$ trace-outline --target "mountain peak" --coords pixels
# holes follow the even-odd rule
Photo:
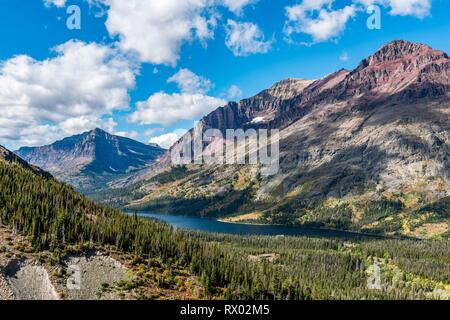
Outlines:
[[[383,65],[397,61],[408,61],[420,59],[421,57],[425,57],[427,61],[436,61],[440,59],[448,59],[448,55],[442,51],[436,50],[427,45],[419,43],[415,43],[403,40],[395,40],[383,46],[376,52],[368,58],[363,60],[360,67]]]
[[[297,95],[301,92],[307,87],[315,81],[313,81],[300,78],[287,78],[276,83],[266,91],[273,96],[282,99],[289,99]]]
[[[427,98],[445,94],[450,86],[450,60],[447,54],[423,44],[400,40],[396,40],[385,45],[372,55],[362,61],[356,69],[352,71],[340,85],[341,93],[340,98],[364,97],[373,102],[388,98],[395,95],[399,98]]]
[[[131,171],[143,168],[154,162],[159,157],[165,153],[165,150],[159,147],[149,145],[127,138],[112,135],[101,129],[97,128],[90,131],[69,137],[46,146],[29,148],[22,148],[17,151],[17,154],[30,163],[39,166],[53,174],[58,178],[66,182],[72,183],[77,187],[86,189],[91,187],[103,177],[125,174]]]
[[[113,135],[100,128],[96,128],[92,130],[85,133],[85,135],[94,136],[113,136]]]
[[[96,128],[92,130],[89,132],[96,133],[107,133],[106,131],[100,128]]]

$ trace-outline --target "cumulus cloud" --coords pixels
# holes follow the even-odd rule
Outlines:
[[[180,129],[166,134],[159,135],[161,136],[152,137],[149,141],[149,143],[155,143],[162,147],[163,148],[168,149],[182,137],[188,132],[184,129]]]
[[[132,53],[142,62],[175,66],[180,57],[180,49],[183,44],[198,41],[206,47],[207,41],[214,38],[214,34],[220,14],[217,8],[224,7],[239,16],[242,12],[243,8],[259,0],[148,0],[133,1],[113,0],[86,0],[91,6],[102,7],[107,16],[105,24],[110,36],[118,38],[118,46],[124,51]],[[65,0],[43,0],[46,5],[54,5],[61,7],[65,5]],[[267,51],[267,45],[262,43],[255,50]],[[248,30],[260,36],[260,29]]]
[[[367,7],[374,4],[381,5],[387,8],[390,8],[390,15],[410,16],[414,16],[421,19],[425,17],[430,15],[430,11],[432,6],[431,0],[355,0],[354,2],[363,4]]]
[[[163,92],[159,92],[151,96],[147,101],[139,102],[136,104],[137,110],[129,116],[129,120],[134,123],[138,123],[142,125],[158,124],[165,125],[170,125],[182,120],[191,120],[204,115],[227,103],[224,100],[202,94],[181,93],[169,94]]]
[[[120,37],[119,45],[122,49],[136,53],[141,61],[157,64],[175,65],[179,58],[180,48],[182,43],[196,39],[202,41],[212,38],[216,24],[215,14],[208,14],[207,10],[211,1],[207,0],[166,0],[162,1],[156,0],[125,1],[120,0],[103,0],[108,7],[106,25],[108,31],[111,35]]]
[[[176,83],[180,90],[185,93],[200,93],[204,94],[211,90],[213,83],[208,79],[198,75],[187,69],[182,69],[178,71],[178,72],[168,79],[168,83]]]
[[[72,118],[70,118],[59,123],[58,128],[62,130],[65,135],[72,135],[91,130],[94,128],[101,128],[110,133],[115,133],[115,128],[117,124],[112,118],[103,119],[99,118],[94,115],[86,115],[88,116],[83,116]]]
[[[176,83],[181,92],[172,94],[161,92],[156,93],[151,96],[145,101],[136,102],[136,111],[129,116],[129,121],[143,125],[159,124],[164,125],[170,125],[182,120],[192,120],[211,112],[217,108],[226,104],[225,100],[205,95],[215,85],[208,79],[198,75],[187,69],[181,69],[166,81]]]
[[[401,15],[403,16],[408,15],[412,15],[417,17],[422,18],[430,14],[431,4],[431,0],[389,0],[390,4],[391,10],[390,14],[395,15]]]
[[[237,22],[233,20],[229,19],[226,26],[226,46],[232,51],[235,56],[247,56],[253,54],[262,53],[266,53],[270,50],[272,45],[271,41],[266,41],[263,33],[256,24],[246,22],[242,23]]]
[[[242,13],[242,9],[247,5],[256,3],[259,0],[223,0],[223,4],[231,11],[236,14],[239,15]]]
[[[296,34],[305,34],[311,37],[311,42],[307,42],[303,41],[302,44],[318,43],[337,38],[344,32],[348,21],[352,18],[356,16],[357,8],[355,5],[349,5],[337,10],[332,7],[334,0],[305,0],[301,3],[293,6],[286,7],[286,12],[287,20],[284,28],[284,32],[288,40],[292,42],[292,36]]]
[[[180,55],[180,49],[183,43],[197,40],[205,45],[206,41],[214,37],[214,31],[217,25],[217,16],[216,7],[221,5],[236,13],[240,13],[245,6],[256,1],[250,0],[147,0],[134,1],[112,0],[97,0],[97,3],[102,3],[107,6],[107,14],[106,27],[111,36],[119,36],[119,46],[124,50],[134,52],[141,61],[155,64],[176,65]]]
[[[160,127],[158,128],[152,128],[145,130],[144,135],[148,137],[153,137],[155,134],[160,133],[165,131],[165,128]]]
[[[303,0],[298,4],[291,6],[285,8],[287,18],[284,29],[284,33],[288,42],[296,42],[293,40],[295,35],[303,34],[310,37],[311,41],[301,41],[298,43],[306,45],[337,39],[343,34],[349,21],[369,6],[374,4],[383,6],[390,9],[389,13],[392,15],[409,16],[414,16],[419,18],[423,18],[430,15],[431,5],[431,0],[353,0],[353,3],[339,8],[334,8],[336,1],[332,0]]]
[[[70,41],[54,48],[55,56],[42,61],[36,60],[26,55],[19,55],[2,62],[0,66],[0,122],[2,129],[0,133],[0,139],[14,146],[43,144],[83,129],[91,129],[95,127],[111,127],[111,121],[105,120],[114,110],[125,109],[129,106],[128,90],[134,87],[135,81],[135,71],[129,63],[110,47],[92,43],[88,44],[78,41]]]

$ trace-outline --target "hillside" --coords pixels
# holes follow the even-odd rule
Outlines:
[[[105,187],[108,182],[133,171],[147,166],[164,154],[165,150],[157,146],[144,144],[131,139],[112,135],[100,129],[97,129],[67,138],[47,146],[39,147],[22,147],[15,153],[31,164],[38,166],[51,173],[57,178],[74,186],[81,191],[88,191],[100,187]]]
[[[0,145],[0,161],[4,162],[15,163],[23,168],[28,170],[32,172],[45,178],[52,178],[51,174],[39,168],[40,167],[33,166],[29,164],[25,161],[12,152]]]
[[[371,56],[365,59],[353,70],[340,70],[316,81],[289,79],[279,83],[252,98],[230,103],[206,116],[188,134],[195,137],[210,128],[222,130],[237,128],[274,128],[280,130],[280,171],[272,176],[261,176],[257,166],[200,166],[189,165],[180,173],[180,168],[170,168],[170,158],[162,159],[163,169],[140,177],[141,181],[127,185],[126,191],[114,190],[107,193],[108,201],[114,204],[147,210],[226,217],[232,214],[234,221],[266,223],[300,224],[422,237],[448,237],[450,230],[450,219],[448,207],[450,160],[450,60],[447,54],[424,45],[401,41],[394,41],[384,46]],[[216,142],[204,147],[210,153],[220,142]],[[179,141],[171,150],[181,147]]]
[[[0,164],[0,298],[33,299],[191,299],[200,298],[247,299],[449,299],[449,269],[448,242],[395,240],[354,239],[350,242],[336,239],[293,238],[287,237],[251,237],[208,234],[174,230],[168,226],[158,222],[125,215],[113,209],[98,205],[75,192],[71,187],[36,173],[22,162],[6,159],[2,153]],[[76,264],[84,269],[81,291],[67,289],[64,285],[68,275],[66,266]],[[368,279],[372,278],[371,267],[375,264],[380,267],[382,278],[381,287],[375,291],[367,287]]]

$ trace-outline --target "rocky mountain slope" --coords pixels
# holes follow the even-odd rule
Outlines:
[[[52,178],[51,174],[41,169],[40,168],[29,164],[18,156],[7,149],[0,145],[0,161],[8,162],[10,163],[14,163],[39,175],[46,178]]]
[[[165,168],[147,175],[128,187],[125,192],[113,191],[108,195],[113,203],[143,209],[218,216],[234,215],[233,221],[300,224],[428,237],[447,235],[450,229],[450,212],[448,204],[450,171],[450,60],[447,54],[424,45],[401,41],[394,41],[384,46],[373,55],[365,59],[353,71],[341,70],[316,81],[288,79],[253,97],[218,109],[205,117],[188,134],[195,136],[212,127],[224,131],[229,128],[280,128],[280,171],[275,175],[266,177],[259,174],[258,166],[187,166],[170,168],[170,159],[165,159]],[[179,147],[180,141],[172,149]]]
[[[43,147],[23,147],[15,153],[30,163],[50,172],[59,179],[73,185],[78,189],[85,191],[105,186],[111,180],[148,165],[165,153],[164,149],[154,145],[148,145],[126,138],[112,135],[100,129],[96,129],[82,134],[73,136]]]

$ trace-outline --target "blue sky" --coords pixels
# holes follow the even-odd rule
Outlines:
[[[14,149],[23,145],[40,145],[99,126],[117,134],[126,135],[144,142],[153,141],[168,146],[183,130],[193,126],[194,121],[225,102],[251,96],[280,80],[290,77],[316,79],[341,68],[353,68],[363,59],[391,40],[402,39],[423,43],[450,53],[450,35],[449,2],[444,0],[218,0],[149,0],[133,1],[111,0],[1,0],[0,5],[0,61],[0,143]],[[369,30],[365,24],[369,16],[365,10],[371,3],[381,8],[381,30]],[[67,8],[76,4],[81,10],[81,30],[69,30],[66,25]]]

